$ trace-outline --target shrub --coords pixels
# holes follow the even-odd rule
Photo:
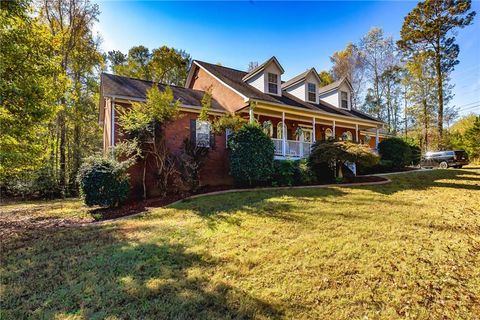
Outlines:
[[[265,185],[271,180],[273,171],[274,149],[274,145],[272,141],[263,131],[258,125],[252,124],[247,124],[234,133],[229,141],[230,153],[230,159],[231,173],[237,185],[252,186]]]
[[[309,168],[305,159],[300,160],[274,160],[274,171],[272,177],[272,185],[276,186],[308,185],[315,183],[317,180],[315,175],[313,171]]]
[[[117,206],[122,203],[127,199],[130,186],[129,181],[129,177],[126,171],[127,167],[124,163],[120,163],[113,159],[109,159],[102,157],[92,157],[87,159],[81,167],[77,178],[80,186],[80,192],[87,206],[92,206],[97,205],[109,207]]]
[[[374,153],[371,150],[367,145],[357,144],[346,141],[318,141],[313,145],[311,153],[308,160],[308,164],[317,175],[318,176],[325,175],[325,172],[318,172],[319,169],[325,169],[325,165],[331,168],[336,168],[337,172],[336,177],[341,178],[343,177],[343,167],[346,161],[354,162],[358,165],[365,166],[365,167],[372,166],[378,163],[378,156]]]
[[[195,144],[190,141],[187,137],[183,142],[182,152],[179,159],[182,178],[183,181],[186,185],[189,191],[197,191],[200,185],[200,171],[203,165],[208,154],[209,150],[208,148],[199,147]]]
[[[408,143],[401,139],[393,137],[384,140],[379,143],[378,147],[380,156],[382,160],[387,160],[392,161],[394,169],[400,169],[409,164],[412,157],[411,154],[411,149]]]
[[[357,174],[367,174],[384,173],[391,172],[395,170],[393,164],[393,162],[389,160],[380,160],[379,163],[373,166],[363,167],[365,166],[357,166]]]
[[[294,184],[295,166],[294,161],[288,160],[275,160],[274,162],[272,178],[272,186],[290,186]]]
[[[414,165],[418,165],[421,159],[421,151],[420,147],[412,143],[409,143],[410,151],[410,158],[408,162],[409,164]]]

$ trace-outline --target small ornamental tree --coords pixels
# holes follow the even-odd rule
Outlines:
[[[273,171],[274,149],[274,145],[271,139],[265,134],[260,126],[253,124],[247,124],[234,133],[229,141],[231,173],[237,185],[246,186],[253,186],[266,185],[271,179]]]
[[[125,162],[120,163],[115,160],[102,157],[88,157],[79,170],[77,178],[79,185],[81,194],[87,207],[96,205],[108,207],[115,207],[121,204],[127,199],[130,186],[127,171],[128,167]]]
[[[379,143],[378,148],[380,156],[382,160],[387,160],[392,162],[393,168],[400,169],[410,163],[412,159],[412,152],[411,148],[409,144],[403,140],[399,138],[393,137],[384,140]]]
[[[146,102],[133,102],[131,108],[122,110],[119,118],[120,126],[128,135],[127,141],[133,142],[137,143],[140,150],[140,157],[143,158],[143,198],[147,198],[146,178],[147,162],[151,161],[155,169],[154,175],[156,179],[156,183],[163,196],[166,195],[168,188],[177,177],[179,173],[176,167],[176,161],[175,156],[171,155],[166,145],[165,136],[165,126],[179,117],[180,105],[180,101],[174,101],[173,91],[167,86],[163,92],[160,91],[157,85],[153,85],[147,92],[147,97]]]
[[[379,157],[366,145],[353,143],[346,141],[318,141],[313,145],[311,153],[308,160],[309,166],[313,169],[324,166],[326,164],[331,168],[336,168],[336,177],[343,178],[343,166],[346,161],[353,162],[359,165],[366,166],[372,166],[378,163]]]

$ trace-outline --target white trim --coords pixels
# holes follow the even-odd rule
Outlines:
[[[235,89],[230,86],[220,79],[213,74],[200,64],[196,61],[195,61],[192,63],[201,68],[208,74],[225,86],[239,95],[244,99],[244,102],[246,102],[250,99]],[[188,88],[189,83],[190,85],[189,80],[186,84],[186,88]]]
[[[115,101],[113,98],[111,105],[111,139],[112,155],[113,157],[114,150],[113,152],[113,148],[115,145]]]
[[[333,131],[332,129],[333,133],[333,138],[336,138],[336,123],[334,119],[333,121]]]
[[[356,124],[356,129],[355,127],[356,132],[355,130],[356,134],[356,141],[354,141],[358,143],[359,141],[359,135],[358,128],[358,124]]]
[[[286,129],[285,116],[285,112],[282,112],[282,154],[285,158],[286,152],[286,133],[287,135]]]
[[[312,143],[315,143],[316,139],[316,124],[315,117],[312,118],[313,135]]]

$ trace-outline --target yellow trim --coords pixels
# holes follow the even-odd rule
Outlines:
[[[320,119],[332,121],[336,121],[353,124],[362,124],[365,126],[377,128],[379,122],[364,120],[353,120],[351,117],[335,116],[322,112],[312,110],[304,109],[272,103],[267,104],[262,101],[255,100],[257,103],[256,111],[259,108],[280,112],[287,112],[291,114],[299,115],[305,117],[315,117],[316,119]]]

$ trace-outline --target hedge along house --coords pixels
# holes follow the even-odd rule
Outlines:
[[[250,72],[246,72],[200,61],[194,60],[184,87],[171,86],[175,99],[180,101],[182,117],[168,126],[166,134],[169,149],[174,153],[180,153],[184,139],[188,137],[198,145],[211,149],[201,173],[201,184],[215,185],[230,184],[232,180],[228,172],[228,154],[226,140],[226,134],[214,135],[208,122],[197,121],[197,117],[201,109],[201,99],[206,91],[210,89],[212,96],[211,117],[219,116],[228,113],[235,113],[263,125],[267,134],[272,138],[275,146],[275,158],[280,159],[300,159],[308,156],[311,146],[315,141],[333,138],[369,144],[373,149],[384,136],[379,129],[384,126],[381,121],[352,108],[351,103],[351,85],[347,79],[342,79],[324,87],[320,87],[320,80],[314,67],[284,82],[281,77],[285,71],[276,58],[272,57]],[[100,122],[104,129],[103,139],[104,151],[108,150],[123,138],[121,129],[118,125],[118,108],[126,108],[134,101],[145,101],[147,89],[152,86],[152,82],[112,75],[103,73],[101,77]],[[139,168],[133,168],[131,174],[134,187],[141,180]],[[164,89],[165,85],[159,85],[160,89]]]

